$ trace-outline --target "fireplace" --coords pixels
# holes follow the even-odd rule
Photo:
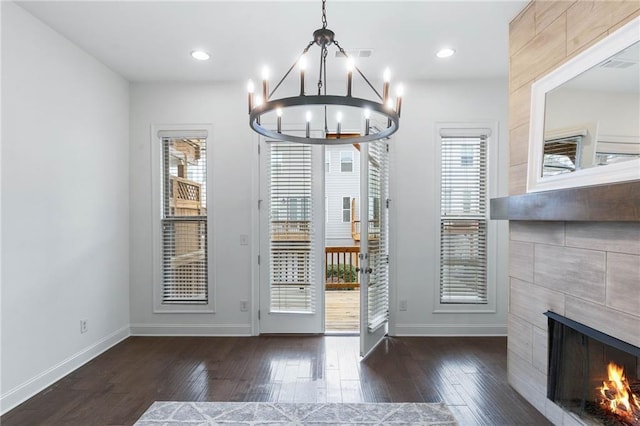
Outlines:
[[[547,397],[561,407],[575,415],[586,425],[640,426],[640,348],[552,312],[547,312],[549,345]]]

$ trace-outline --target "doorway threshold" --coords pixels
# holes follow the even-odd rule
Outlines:
[[[345,330],[326,330],[324,334],[326,335],[324,336],[358,336],[360,335],[359,330],[351,330],[353,331]]]

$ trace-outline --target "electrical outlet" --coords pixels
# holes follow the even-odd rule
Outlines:
[[[246,234],[241,234],[240,237],[240,245],[241,245],[245,246],[249,244],[249,236]]]
[[[82,320],[80,320],[80,333],[83,334],[87,332],[88,332],[88,320],[86,319]]]
[[[240,303],[240,310],[244,312],[248,311],[248,301],[246,300],[241,300]]]
[[[408,307],[408,303],[407,300],[401,300],[399,304],[399,310],[402,311],[407,311]]]

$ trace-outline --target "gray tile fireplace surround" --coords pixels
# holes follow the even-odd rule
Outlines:
[[[581,425],[579,420],[547,399],[547,318],[543,314],[548,310],[589,326],[636,346],[640,346],[640,222],[576,222],[510,221],[510,287],[508,349],[508,374],[510,384],[551,421],[557,425]]]
[[[491,219],[509,220],[509,300],[508,365],[509,383],[534,406],[556,425],[579,425],[583,423],[574,416],[547,399],[547,318],[543,314],[549,310],[636,346],[640,346],[640,182],[635,182],[541,192],[491,199]]]

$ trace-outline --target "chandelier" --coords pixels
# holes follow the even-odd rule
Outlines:
[[[402,87],[398,86],[396,102],[389,96],[390,72],[388,68],[384,71],[382,95],[374,87],[335,38],[335,33],[327,27],[325,0],[322,0],[322,28],[315,30],[313,36],[297,59],[271,91],[269,91],[269,73],[267,67],[263,68],[262,77],[262,95],[255,94],[255,85],[251,79],[248,83],[248,106],[250,127],[256,132],[270,139],[309,144],[322,144],[327,145],[344,143],[342,128],[344,115],[343,109],[349,112],[352,123],[355,115],[361,126],[364,120],[364,129],[356,134],[350,133],[348,143],[361,143],[388,138],[398,130],[402,101]],[[327,66],[328,48],[331,44],[337,48],[336,56],[343,56],[347,62],[346,90],[341,95],[327,94]],[[307,66],[307,53],[314,44],[320,47],[320,62],[317,89],[314,94],[307,94],[305,86],[305,74]],[[273,96],[297,65],[299,72],[299,95],[277,98]],[[372,92],[376,100],[371,100],[352,96],[354,69]],[[321,137],[315,137],[317,132],[311,133],[312,109],[319,109],[324,120],[324,130]],[[283,128],[283,119],[289,119],[291,123],[302,123],[304,118],[306,122],[303,136],[302,126]],[[335,109],[335,127],[329,129],[327,115]],[[269,127],[260,123],[270,121]]]

